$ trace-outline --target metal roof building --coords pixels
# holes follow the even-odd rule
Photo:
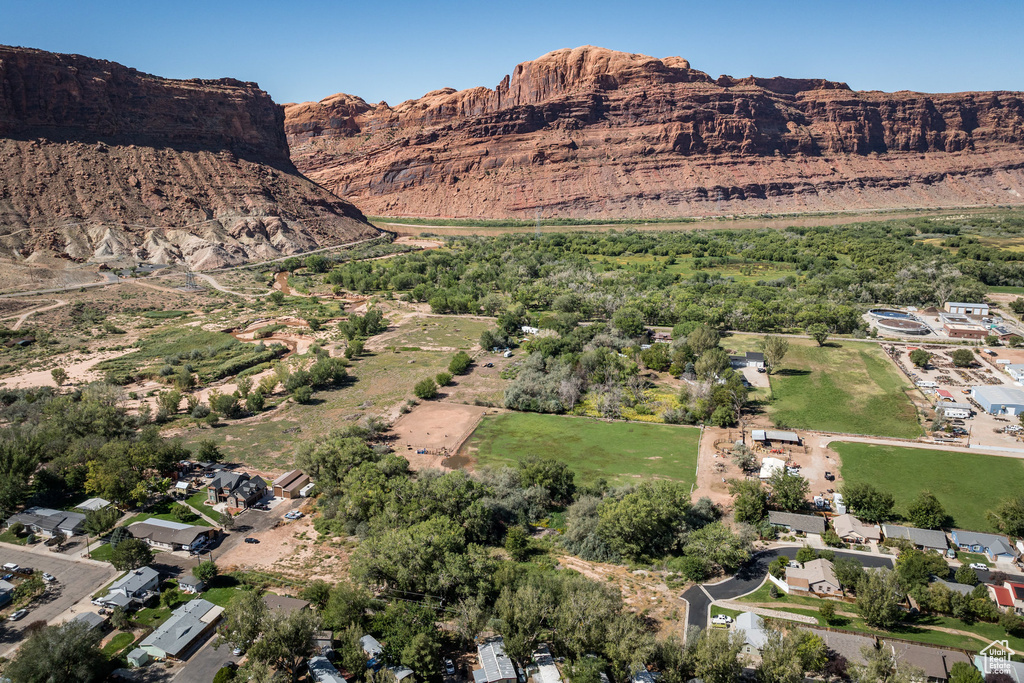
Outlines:
[[[755,441],[768,442],[773,441],[800,444],[801,440],[797,433],[790,431],[766,430],[752,430],[752,439]]]
[[[515,667],[511,660],[505,653],[502,638],[498,637],[478,646],[478,656],[482,668],[473,671],[474,683],[515,683],[517,679]]]
[[[308,669],[313,679],[319,683],[345,683],[345,679],[341,675],[332,663],[325,656],[316,656],[309,659],[308,664]]]
[[[1002,385],[986,385],[970,387],[970,394],[986,412],[996,415],[1019,415],[1024,412],[1024,390]]]

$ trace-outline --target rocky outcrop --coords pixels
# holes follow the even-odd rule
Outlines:
[[[344,93],[318,102],[285,105],[285,126],[294,162],[304,174],[374,215],[439,217],[671,217],[692,215],[1024,203],[1024,95],[1012,92],[942,94],[854,92],[844,83],[815,79],[709,77],[679,57],[661,59],[588,47],[557,51],[518,66],[495,89],[439,90],[395,106],[368,103]]]
[[[378,235],[357,209],[302,176],[291,162],[283,126],[283,109],[255,84],[231,80],[171,80],[145,74],[119,64],[79,56],[0,46],[0,258],[24,259],[38,253],[51,253],[77,261],[115,262],[121,264],[187,262],[198,270],[275,257]]]

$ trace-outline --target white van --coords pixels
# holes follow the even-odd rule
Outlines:
[[[18,564],[12,563],[7,563],[3,565],[3,569],[8,572],[19,572],[20,568]]]

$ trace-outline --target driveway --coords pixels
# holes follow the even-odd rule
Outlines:
[[[212,646],[217,637],[212,632],[200,645],[193,655],[188,659],[172,680],[184,683],[207,683],[212,681],[217,672],[227,661],[237,663],[242,657],[232,655],[231,647],[226,644],[217,649]]]
[[[27,616],[16,622],[6,622],[0,634],[0,656],[8,656],[22,639],[23,631],[28,624],[40,620],[57,623],[73,617],[72,608],[78,613],[88,610],[83,606],[75,606],[78,602],[84,600],[87,606],[93,593],[114,579],[118,573],[110,564],[70,559],[56,553],[28,550],[6,543],[0,545],[0,560],[4,563],[13,562],[21,566],[29,567],[39,572],[48,572],[54,575],[58,581],[48,585],[46,593],[29,606]]]
[[[692,627],[703,628],[707,626],[708,611],[712,601],[736,598],[756,590],[765,579],[769,565],[776,557],[783,556],[793,560],[800,547],[789,546],[772,549],[756,553],[752,559],[738,570],[734,576],[718,583],[693,586],[683,593],[681,597],[687,602],[687,628]],[[867,567],[892,567],[892,557],[857,552],[836,552],[836,557],[857,560]]]
[[[189,555],[186,551],[163,552],[156,553],[152,566],[165,575],[175,577],[197,566],[201,560],[217,559],[243,542],[246,536],[270,530],[283,518],[284,514],[300,505],[306,499],[285,499],[275,504],[270,511],[263,511],[250,508],[239,513],[235,518],[234,527],[227,533],[222,535],[204,549],[202,555]]]

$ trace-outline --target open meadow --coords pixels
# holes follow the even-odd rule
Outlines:
[[[834,340],[819,348],[813,340],[791,339],[789,351],[779,369],[771,377],[773,398],[767,406],[771,420],[779,427],[906,438],[914,438],[922,434],[916,409],[907,392],[914,390],[875,343]],[[740,350],[754,349],[758,337],[736,336],[723,340],[723,346]]]
[[[929,491],[936,496],[952,519],[953,526],[970,530],[995,531],[985,514],[1003,500],[1019,493],[1024,487],[1024,461],[1019,459],[977,454],[855,443],[834,443],[830,446],[842,458],[841,475],[845,483],[868,482],[896,497],[896,511],[905,515],[907,505],[923,491]]]
[[[459,454],[475,459],[475,467],[513,464],[526,455],[536,455],[564,462],[576,473],[578,482],[589,483],[603,477],[611,484],[633,483],[646,479],[664,479],[694,483],[700,432],[697,428],[627,422],[607,422],[594,419],[530,413],[508,413],[486,416],[462,448]]]

